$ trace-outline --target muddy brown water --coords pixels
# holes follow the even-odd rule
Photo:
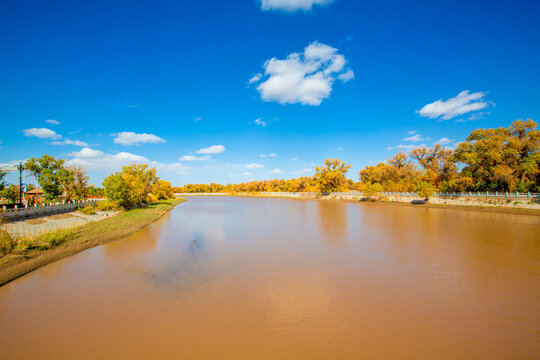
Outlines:
[[[447,209],[318,201],[228,197],[191,197],[159,222],[130,237],[51,264],[0,287],[0,359],[404,359],[540,359],[540,217]]]

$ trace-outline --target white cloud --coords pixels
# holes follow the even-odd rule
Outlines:
[[[239,164],[235,166],[238,167],[247,169],[251,169],[251,170],[255,169],[259,169],[264,167],[264,165],[256,163],[252,163],[248,164]]]
[[[249,79],[248,83],[251,84],[257,82],[261,79],[263,75],[261,73],[257,73],[257,74],[253,76],[253,77]]]
[[[447,138],[448,137],[444,137],[433,143],[433,145],[434,145],[438,144],[442,146],[449,144],[455,141],[455,140]]]
[[[299,10],[307,11],[311,11],[315,5],[320,6],[327,5],[333,2],[333,0],[261,0],[261,9],[266,11],[271,10],[279,10],[289,12],[295,12]]]
[[[352,70],[348,70],[348,71],[339,75],[338,74],[338,79],[342,80],[343,82],[347,82],[350,80],[354,79],[354,73]]]
[[[74,140],[66,139],[63,141],[55,141],[51,143],[54,145],[72,145],[86,147],[89,145],[87,143],[79,140]]]
[[[37,137],[43,139],[49,139],[56,140],[62,138],[62,136],[58,134],[54,131],[46,128],[33,128],[29,129],[24,129],[23,132],[25,136],[30,137]]]
[[[156,144],[165,142],[165,140],[153,134],[143,133],[125,132],[121,132],[117,134],[115,140],[114,138],[114,143],[126,146],[133,145],[137,145],[141,144],[150,143]]]
[[[199,156],[185,155],[178,160],[183,161],[206,161],[210,160],[210,155]]]
[[[159,171],[183,173],[190,168],[178,163],[162,163],[150,160],[146,157],[126,152],[120,152],[116,154],[108,154],[101,151],[85,147],[79,151],[68,154],[72,159],[67,161],[67,165],[79,165],[91,170],[105,170],[110,171],[119,169],[124,166],[134,163],[148,164],[149,166],[154,167]]]
[[[338,150],[336,151],[341,151],[344,149],[340,147],[336,149]]]
[[[298,158],[296,157],[294,157],[290,160],[297,161],[298,161]]]
[[[389,146],[388,145],[387,150],[392,150],[396,149],[405,151],[409,151],[414,149],[417,148],[424,147],[427,145],[425,144],[421,144],[415,145],[416,144],[411,144],[403,145],[405,144],[401,144],[393,146]]]
[[[422,116],[434,119],[439,118],[442,120],[448,120],[467,113],[480,110],[488,107],[488,103],[482,100],[487,93],[488,92],[479,92],[471,93],[468,89],[458,94],[456,97],[445,100],[440,99],[432,103],[426,105],[416,112]]]
[[[418,132],[416,130],[412,130],[407,132],[408,135],[412,135]]]
[[[253,176],[253,174],[247,171],[245,172],[244,172],[240,175],[247,176]]]
[[[260,154],[260,157],[263,158],[271,157],[275,157],[278,155],[274,153],[269,153],[271,154]]]
[[[263,121],[259,118],[260,119],[256,119],[253,123],[260,126],[265,127],[269,124],[268,123],[264,121]]]
[[[409,137],[403,138],[404,141],[417,142],[423,141],[424,139],[420,134],[416,134]]]
[[[304,173],[308,172],[312,172],[314,170],[311,168],[305,168],[300,171]]]
[[[206,148],[202,148],[196,151],[196,153],[201,154],[217,154],[222,153],[227,149],[222,145],[213,145],[211,146]]]
[[[273,170],[272,169],[271,174],[282,174],[283,172],[281,169],[277,168]]]
[[[197,117],[193,120],[196,122],[198,122],[202,120],[204,118],[200,117]]]
[[[324,99],[329,97],[332,90],[333,83],[338,79],[344,82],[353,78],[354,74],[346,65],[347,61],[344,56],[338,53],[338,49],[315,41],[307,46],[302,53],[292,53],[287,58],[282,60],[274,58],[266,61],[264,65],[266,78],[257,87],[262,99],[266,101],[274,101],[284,104],[291,104],[300,103],[306,105],[318,106]]]
[[[59,121],[51,119],[49,119],[45,121],[46,123],[54,125],[60,125],[61,123]]]

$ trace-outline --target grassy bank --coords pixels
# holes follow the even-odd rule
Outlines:
[[[141,208],[130,210],[100,221],[90,223],[71,229],[61,229],[33,237],[26,237],[11,243],[5,239],[1,242],[3,249],[0,254],[0,286],[14,279],[53,261],[76,254],[84,250],[98,245],[117,240],[132,234],[160,218],[177,205],[186,200],[178,198],[163,201]]]

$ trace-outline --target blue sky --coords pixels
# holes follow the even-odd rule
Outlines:
[[[440,141],[449,147],[465,138],[474,128],[507,126],[517,118],[539,119],[540,103],[540,3],[536,1],[423,1],[295,0],[252,0],[218,1],[180,1],[48,1],[2,2],[0,8],[0,114],[1,124],[0,164],[48,154],[87,167],[93,183],[100,184],[103,176],[132,161],[144,161],[157,168],[159,176],[177,185],[188,183],[232,183],[256,179],[289,178],[313,174],[314,166],[333,156],[353,165],[348,176],[356,181],[361,167],[387,159],[399,150]]]

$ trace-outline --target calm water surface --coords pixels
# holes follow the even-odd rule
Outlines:
[[[540,359],[540,217],[403,206],[275,199],[220,197],[192,197],[159,222],[124,240],[101,246],[46,266],[0,288],[0,358],[6,359],[367,359]]]

